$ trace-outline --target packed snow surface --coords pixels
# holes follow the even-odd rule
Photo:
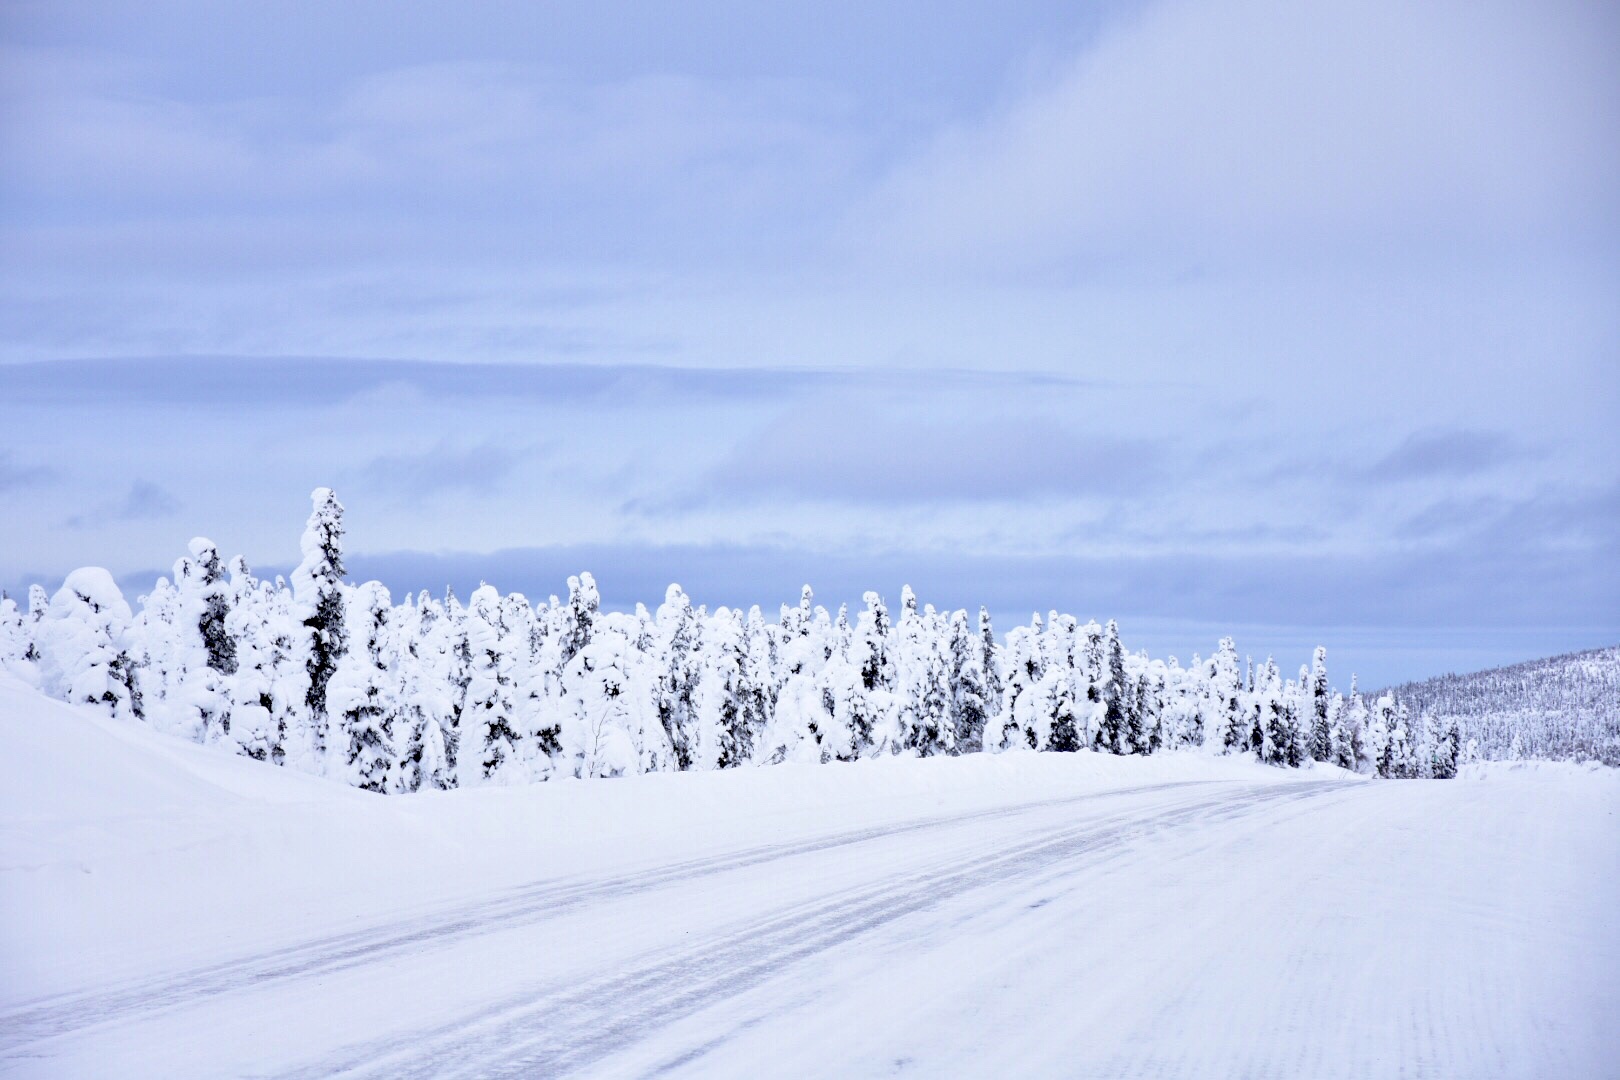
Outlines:
[[[1614,1008],[1620,989],[1620,773],[1573,765],[1470,766],[1459,781],[1369,781],[1323,766],[1296,771],[1188,752],[1142,757],[1026,753],[730,770],[381,797],[203,747],[49,698],[0,674],[0,1074],[19,1076],[983,1076],[1595,1077],[1620,1075]]]

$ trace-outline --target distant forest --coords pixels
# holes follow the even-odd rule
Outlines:
[[[1620,767],[1620,645],[1552,657],[1466,675],[1452,674],[1393,687],[1390,692],[1414,710],[1458,725],[1464,739],[1473,742],[1483,756],[1494,759],[1533,758],[1564,760],[1597,760]]]

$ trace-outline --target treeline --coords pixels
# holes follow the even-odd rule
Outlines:
[[[536,604],[484,584],[465,601],[420,594],[396,605],[380,582],[344,583],[342,507],[329,489],[317,489],[292,582],[257,579],[239,557],[225,564],[213,544],[200,538],[132,612],[110,575],[99,567],[76,570],[53,595],[31,588],[27,611],[0,599],[0,663],[54,695],[261,760],[326,775],[378,793],[765,764],[1028,750],[1140,754],[1195,745],[1288,767],[1323,761],[1382,777],[1452,777],[1462,754],[1458,726],[1413,719],[1396,695],[1340,694],[1329,685],[1324,648],[1291,679],[1272,661],[1250,665],[1226,637],[1211,657],[1183,665],[1124,651],[1117,629],[1054,612],[997,640],[988,613],[938,612],[904,588],[897,612],[871,591],[857,613],[816,606],[809,586],[771,622],[757,608],[705,610],[672,584],[657,611],[605,612],[589,573],[568,580],[568,595]]]

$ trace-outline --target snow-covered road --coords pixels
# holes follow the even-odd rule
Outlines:
[[[758,770],[380,800],[131,729],[0,689],[1,1075],[56,1077],[585,1076],[1607,1077],[1620,1075],[1614,1004],[1620,994],[1620,779],[1611,769],[1505,768],[1455,782],[1366,782],[1325,769],[1301,774],[1199,755],[1131,760],[1095,755],[1026,755]]]

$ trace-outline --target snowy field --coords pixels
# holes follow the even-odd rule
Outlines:
[[[0,675],[0,1075],[61,1077],[360,1076],[538,1076],[1599,1077],[1620,1075],[1614,1003],[1620,994],[1620,773],[1572,766],[1474,766],[1461,781],[1371,781],[1323,766],[1291,771],[1187,752],[1143,757],[1021,753],[678,774],[379,797],[172,738],[49,699]]]

